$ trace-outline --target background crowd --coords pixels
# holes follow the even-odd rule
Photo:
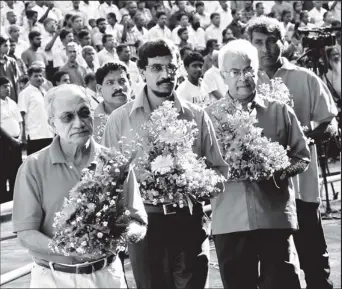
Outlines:
[[[10,85],[1,85],[1,90],[10,89],[9,97],[1,96],[1,144],[7,149],[1,149],[2,155],[1,164],[6,166],[7,175],[1,175],[1,202],[11,200],[14,180],[18,168],[21,163],[22,142],[27,149],[27,154],[31,154],[50,144],[53,136],[48,124],[42,98],[51,87],[66,83],[73,83],[85,87],[92,98],[92,108],[108,114],[119,106],[112,98],[112,94],[99,93],[97,86],[103,77],[96,77],[97,70],[108,62],[119,61],[125,63],[128,69],[132,86],[132,99],[140,92],[144,84],[136,63],[138,49],[146,41],[158,38],[171,40],[178,48],[183,61],[191,51],[198,51],[204,58],[204,64],[199,66],[188,62],[183,62],[180,72],[177,91],[181,97],[192,102],[201,102],[207,99],[214,100],[223,97],[227,89],[219,73],[217,60],[218,50],[231,40],[247,37],[245,27],[250,19],[264,15],[276,18],[283,24],[286,31],[286,41],[283,56],[294,62],[304,51],[298,28],[332,27],[341,25],[341,1],[335,1],[1,1],[0,54],[0,76],[6,76],[10,81]],[[341,69],[340,64],[341,44],[340,30],[336,34],[336,45],[327,49],[329,69],[324,79],[337,102],[341,96]]]

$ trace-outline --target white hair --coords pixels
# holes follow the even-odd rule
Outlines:
[[[70,42],[66,45],[66,49],[70,48],[68,47],[75,48],[77,51],[78,44],[75,42]]]
[[[239,40],[235,40],[231,41],[221,48],[219,52],[218,58],[218,62],[219,70],[224,72],[225,62],[227,62],[227,55],[237,55],[250,60],[251,61],[251,65],[256,71],[259,68],[258,53],[257,49],[248,41],[243,39],[237,39]]]
[[[92,52],[96,53],[96,51],[93,46],[87,45],[88,46],[84,46],[82,49],[82,57],[84,58],[86,54],[90,51],[94,51]]]
[[[62,85],[55,87],[51,88],[46,94],[44,98],[44,102],[46,111],[48,116],[48,118],[50,118],[54,116],[54,111],[53,104],[56,98],[60,97],[65,95],[65,91],[66,89],[70,89],[70,90],[75,88],[80,90],[83,94],[82,96],[86,102],[90,105],[91,105],[91,99],[86,90],[84,87],[76,85],[77,84],[62,84]],[[71,92],[68,96],[72,97],[75,95]],[[63,91],[64,89],[64,93],[58,93],[62,90]]]

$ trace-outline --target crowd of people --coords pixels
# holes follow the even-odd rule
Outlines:
[[[326,48],[328,68],[323,79],[308,70],[296,65],[296,59],[305,52],[300,28],[341,27],[341,1],[1,1],[0,56],[0,165],[2,170],[0,188],[1,203],[14,199],[13,224],[20,240],[37,261],[32,274],[31,287],[124,287],[121,264],[114,261],[117,283],[110,281],[115,274],[106,272],[107,258],[93,275],[77,274],[72,264],[80,263],[77,258],[50,255],[48,244],[52,230],[53,215],[80,177],[81,170],[89,165],[99,142],[106,147],[118,146],[120,137],[132,138],[134,133],[139,133],[139,127],[165,99],[178,100],[184,119],[195,119],[200,131],[201,139],[196,150],[213,162],[212,167],[220,166],[222,160],[218,151],[209,113],[198,107],[229,97],[245,103],[253,102],[258,108],[258,118],[267,136],[291,147],[292,170],[279,179],[281,194],[271,196],[272,185],[259,183],[226,185],[224,195],[212,201],[213,216],[212,227],[222,281],[225,288],[275,288],[300,288],[297,254],[309,288],[331,288],[329,259],[319,212],[320,197],[316,146],[307,147],[303,133],[297,126],[297,122],[310,129],[305,135],[319,142],[333,134],[335,117],[339,115],[341,106],[341,31],[336,31],[336,45]],[[143,242],[130,245],[129,250],[134,276],[138,288],[203,288],[208,285],[208,228],[202,206],[199,215],[192,216],[180,211],[169,217],[145,207],[148,219],[147,234]],[[274,106],[254,99],[258,84],[271,82],[273,78],[281,78],[294,98],[294,109]],[[22,165],[23,146],[29,158]],[[76,279],[68,277],[66,273],[75,273]],[[294,176],[294,188],[288,179]],[[260,260],[260,276],[257,264]]]

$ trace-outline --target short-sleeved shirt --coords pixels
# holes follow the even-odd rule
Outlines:
[[[186,101],[193,103],[201,103],[209,100],[209,89],[206,84],[202,79],[199,80],[199,84],[197,85],[192,84],[188,79],[185,79],[178,87],[176,91],[178,97]]]
[[[211,39],[216,39],[219,45],[223,44],[222,43],[222,33],[223,29],[219,27],[214,26],[216,25],[211,24],[210,26],[206,28],[205,33],[205,37],[206,41],[210,40]]]
[[[119,59],[115,49],[114,49],[113,53],[109,52],[107,49],[103,48],[102,50],[98,52],[98,58],[100,67],[101,67],[105,64],[109,62],[111,62],[118,61]]]
[[[6,55],[4,55],[3,60],[4,58],[4,62],[0,61],[0,76],[8,77],[11,82],[10,98],[16,102],[18,101],[19,87],[19,82],[18,82],[20,74],[20,71],[15,59],[11,58]]]
[[[64,201],[69,195],[70,190],[74,187],[81,178],[81,170],[67,161],[60,145],[60,138],[58,135],[49,146],[42,150],[29,156],[19,169],[14,190],[13,215],[13,227],[15,232],[30,230],[38,230],[49,238],[52,238],[54,234],[52,226],[56,212],[60,211]],[[133,171],[131,169],[124,186],[125,200],[132,217],[142,223],[148,224],[146,214],[141,198]],[[37,258],[60,263],[70,264],[79,263],[73,258],[60,255],[46,255],[46,254],[29,250],[30,254]],[[90,141],[90,157],[87,166],[94,160],[95,154],[104,148],[98,144],[91,138]]]
[[[44,100],[45,91],[42,87],[38,88],[30,84],[19,94],[18,108],[21,112],[25,112],[25,129],[26,137],[30,137],[30,140],[34,140],[48,138],[52,138],[53,134],[48,123],[48,118],[46,110],[45,111]]]
[[[212,218],[212,230],[213,234],[223,234],[244,231],[248,231],[260,229],[298,229],[295,198],[295,193],[291,179],[285,179],[277,184],[279,189],[275,185],[273,180],[255,182],[247,181],[233,181],[225,183],[225,189],[224,193],[215,198],[211,199],[212,209],[213,213]],[[254,100],[256,113],[256,117],[258,121],[257,126],[263,129],[263,135],[280,144],[285,148],[290,147],[289,156],[309,162],[310,160],[310,152],[305,140],[304,135],[293,110],[286,105],[277,102],[264,100],[257,95]],[[209,106],[207,110],[211,116],[211,107]],[[228,101],[223,99],[219,101]]]
[[[203,81],[206,85],[208,88],[208,93],[210,93],[216,90],[220,92],[223,97],[226,93],[228,89],[227,85],[225,84],[223,79],[218,68],[219,67],[217,67],[213,65],[209,70],[207,70],[203,77]]]
[[[0,98],[0,124],[1,128],[5,130],[10,136],[14,137],[18,137],[20,133],[20,125],[18,125],[22,122],[22,118],[19,109],[17,105],[13,100],[8,97],[7,96],[4,100]]]
[[[282,66],[275,74],[273,78],[280,77],[289,90],[294,102],[294,110],[298,119],[302,126],[306,126],[312,131],[314,123],[318,125],[324,122],[330,122],[337,114],[337,109],[333,99],[327,87],[319,77],[309,70],[295,65],[291,63],[286,59],[282,58]],[[303,173],[294,178],[296,191],[298,192],[297,198],[307,202],[320,202],[319,185],[317,157],[316,146],[310,146],[311,154],[311,162],[308,169]],[[258,84],[266,83],[270,83],[270,79],[265,72],[259,70],[258,77]]]
[[[85,84],[84,77],[87,73],[86,69],[82,66],[77,63],[78,62],[73,63],[67,62],[66,64],[59,68],[61,69],[58,70],[66,72],[69,74],[70,78],[70,82],[77,85],[85,87]]]

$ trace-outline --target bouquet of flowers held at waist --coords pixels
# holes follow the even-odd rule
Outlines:
[[[166,101],[159,108],[152,112],[150,120],[143,125],[142,129],[146,132],[147,136],[142,142],[144,155],[138,159],[136,169],[137,179],[140,185],[140,190],[144,201],[156,205],[160,203],[170,203],[181,208],[187,204],[190,208],[193,201],[212,197],[219,193],[218,184],[223,182],[224,178],[216,173],[214,170],[208,168],[204,158],[200,158],[191,150],[198,133],[195,122],[177,118],[179,114],[177,110],[174,106],[174,102]]]
[[[255,126],[257,122],[255,109],[250,107],[252,111],[244,110],[241,104],[233,99],[224,98],[214,103],[213,103],[209,109],[212,116],[213,123],[223,158],[228,163],[228,180],[243,181],[241,180],[258,181],[268,179],[273,176],[276,171],[280,171],[285,169],[291,164],[285,148],[277,142],[273,142],[262,134],[263,129]]]
[[[126,235],[128,226],[131,219],[130,213],[125,204],[125,200],[123,196],[123,186],[128,174],[130,161],[131,161],[130,152],[127,150],[123,153],[113,148],[101,150],[96,156],[90,167],[82,171],[82,178],[70,192],[69,199],[65,198],[61,211],[57,212],[55,216],[53,225],[54,231],[54,236],[49,245],[50,249],[56,253],[60,253],[66,256],[71,255],[88,258],[92,257],[97,258],[107,255],[111,251],[113,252],[126,245]]]

